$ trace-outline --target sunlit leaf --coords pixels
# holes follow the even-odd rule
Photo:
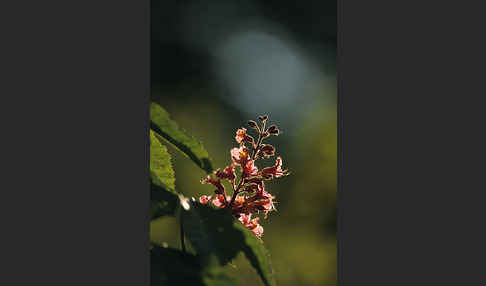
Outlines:
[[[155,131],[158,139],[166,141],[187,156],[193,161],[202,169],[209,173],[213,171],[212,163],[207,152],[200,141],[196,140],[195,138],[179,127],[175,121],[171,120],[167,111],[157,104],[152,102],[150,106],[150,111],[151,129]]]
[[[178,200],[176,191],[175,190],[175,181],[174,172],[171,164],[170,157],[166,147],[162,145],[156,137],[154,132],[150,129],[150,166],[151,188],[151,215],[152,219],[165,215],[174,215],[177,205]]]
[[[215,209],[210,206],[192,202],[190,210],[181,212],[182,214],[186,237],[194,247],[198,254],[204,259],[205,263],[210,263],[216,260],[218,264],[225,265],[235,258],[240,251],[242,251],[260,276],[265,285],[276,285],[273,275],[273,270],[268,252],[261,241],[250,231],[224,209]]]
[[[150,173],[154,183],[162,187],[167,188],[171,191],[175,191],[175,180],[174,173],[170,159],[171,159],[166,147],[160,143],[155,134],[151,129],[150,132]]]

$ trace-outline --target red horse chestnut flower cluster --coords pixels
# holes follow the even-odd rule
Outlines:
[[[271,145],[267,144],[263,144],[263,140],[271,136],[279,134],[279,129],[274,125],[264,129],[269,116],[259,116],[260,126],[253,120],[248,121],[248,125],[258,132],[258,139],[255,141],[253,137],[247,134],[247,128],[237,129],[235,139],[240,146],[230,150],[232,163],[222,171],[219,169],[214,172],[214,177],[209,175],[200,182],[210,184],[216,188],[214,197],[204,195],[199,198],[200,203],[205,204],[211,203],[216,207],[229,209],[234,216],[246,227],[252,231],[260,239],[263,233],[263,228],[259,223],[259,217],[251,217],[263,212],[265,220],[269,212],[275,210],[274,203],[275,197],[266,191],[264,181],[280,177],[290,175],[289,170],[282,170],[282,158],[277,156],[275,165],[264,168],[259,170],[255,163],[256,160],[263,158],[268,158],[275,155],[275,148]],[[230,184],[232,188],[232,196],[227,195],[226,190],[221,180],[227,180]],[[237,184],[236,167],[240,172],[240,178]]]

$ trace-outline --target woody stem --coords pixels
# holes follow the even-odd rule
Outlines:
[[[256,147],[253,149],[252,156],[251,155],[252,160],[254,160],[259,148],[260,148],[260,144],[262,143],[263,139],[263,134],[265,130],[265,122],[262,123],[262,127],[263,128],[259,129],[259,135]]]
[[[227,206],[228,206],[227,201],[226,202],[227,195],[224,189],[223,191],[224,201],[224,205]]]
[[[238,193],[240,189],[243,184],[244,180],[244,177],[242,177],[239,184],[238,183],[238,187],[234,190],[231,201],[230,202],[229,207],[231,208],[234,201],[235,200]]]
[[[182,215],[180,217],[180,222],[179,220],[180,226],[180,239],[182,251],[185,253],[186,252],[186,248],[184,240],[184,230],[183,226]]]

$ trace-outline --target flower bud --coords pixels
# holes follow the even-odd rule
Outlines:
[[[272,145],[264,144],[261,148],[260,150],[265,158],[267,158],[271,156],[275,155],[275,149]]]
[[[271,134],[274,135],[278,135],[279,133],[279,129],[276,127],[278,126],[272,125],[266,130]]]
[[[262,145],[261,150],[264,152],[273,151],[276,149],[271,145],[267,144],[263,144],[265,145]]]
[[[257,127],[258,129],[257,123],[255,121],[251,120],[249,120],[248,123],[249,126],[256,129]]]
[[[273,174],[266,173],[262,173],[262,177],[267,180],[273,179],[274,175],[273,177]]]
[[[264,116],[260,116],[258,117],[261,122],[266,122],[268,118],[268,116],[266,115],[262,115]]]
[[[199,200],[201,204],[205,204],[209,203],[212,198],[212,196],[208,196],[204,195],[200,197]]]

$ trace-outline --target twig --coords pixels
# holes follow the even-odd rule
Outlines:
[[[180,214],[180,234],[181,248],[184,253],[186,253],[186,250],[184,238],[184,231],[182,219],[182,214]]]

